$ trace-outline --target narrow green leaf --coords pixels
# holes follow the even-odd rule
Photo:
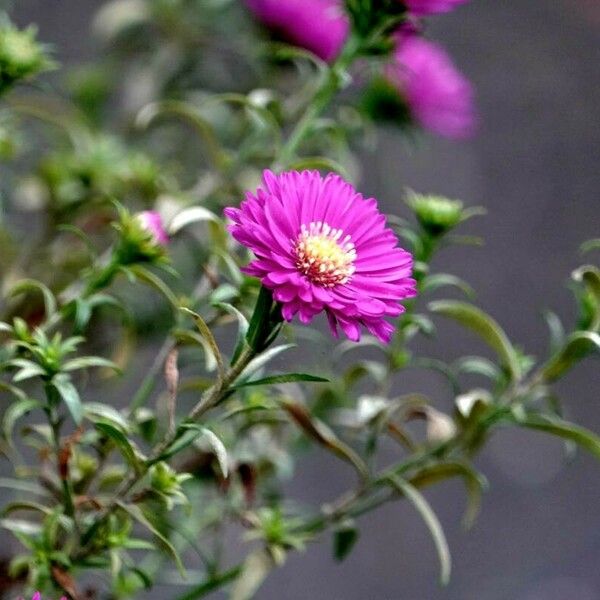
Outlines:
[[[465,484],[468,500],[468,505],[463,520],[463,526],[468,529],[473,525],[480,511],[482,493],[487,487],[487,482],[485,478],[467,465],[457,462],[448,462],[429,466],[423,468],[410,478],[410,483],[417,488],[425,487],[446,479],[456,477],[461,477]]]
[[[334,546],[333,550],[335,559],[341,562],[350,554],[359,538],[359,531],[351,520],[342,523],[333,531],[334,539]]]
[[[40,524],[18,519],[0,519],[0,527],[8,530],[13,533],[20,534],[38,536],[42,533],[43,529]]]
[[[129,465],[133,467],[137,472],[141,468],[140,461],[134,448],[122,431],[111,423],[99,420],[94,423],[95,427],[103,434],[113,441]]]
[[[600,249],[600,238],[595,238],[597,239],[591,239],[581,244],[580,249],[581,253],[585,253],[589,252],[593,250]]]
[[[216,341],[210,329],[202,317],[189,309],[182,307],[179,309],[192,317],[201,335],[207,342],[216,361],[220,378],[223,379],[225,372],[225,368],[222,356]]]
[[[296,344],[284,344],[270,349],[263,352],[253,359],[252,359],[244,370],[239,376],[238,381],[242,382],[246,381],[249,377],[264,366],[278,355],[292,348],[296,347]]]
[[[209,429],[195,424],[188,425],[199,432],[200,436],[194,440],[197,442],[201,439],[205,441],[214,453],[217,459],[221,473],[224,478],[228,478],[228,458],[226,449],[223,443],[215,433]]]
[[[88,402],[84,404],[84,413],[86,418],[93,422],[98,422],[102,423],[107,421],[111,424],[121,429],[124,433],[130,431],[130,426],[123,414],[113,407],[104,403],[96,402]]]
[[[435,513],[423,495],[411,484],[396,475],[393,475],[388,478],[390,484],[408,500],[412,503],[423,519],[429,530],[434,541],[440,562],[441,569],[440,574],[440,578],[442,585],[447,585],[449,581],[451,570],[451,557],[447,541],[442,527]]]
[[[251,600],[255,595],[268,575],[275,566],[275,562],[266,549],[260,549],[255,551],[248,555],[244,563],[240,574],[234,584],[228,600]]]
[[[3,423],[3,433],[5,438],[10,446],[13,447],[12,433],[17,420],[24,416],[31,411],[37,409],[41,409],[45,406],[40,402],[36,400],[27,398],[16,402],[10,405],[4,414]]]
[[[600,460],[600,436],[589,430],[574,424],[555,417],[549,417],[542,415],[528,414],[523,418],[513,421],[521,426],[542,431],[562,438],[575,443],[588,451]]]
[[[13,380],[15,382],[20,382],[35,377],[46,375],[46,372],[44,368],[30,361],[25,361],[31,363],[25,367],[25,365],[14,375]],[[17,361],[11,361],[13,364]]]
[[[431,293],[443,287],[451,286],[460,289],[469,299],[473,299],[475,296],[475,292],[470,285],[458,277],[451,274],[441,273],[426,276],[422,284],[422,293],[424,294]]]
[[[148,529],[154,536],[158,538],[168,551],[176,564],[181,576],[186,578],[186,570],[175,548],[171,543],[151,522],[145,515],[140,507],[136,505],[118,502],[118,505],[140,524]]]
[[[289,398],[283,398],[278,401],[281,406],[289,415],[293,420],[307,435],[340,458],[353,466],[362,480],[367,480],[369,477],[368,467],[360,456],[349,446],[340,440],[328,426],[313,415],[301,404]]]
[[[141,265],[130,265],[128,268],[134,275],[137,278],[158,291],[166,298],[173,308],[179,308],[179,301],[168,286],[156,275]]]
[[[505,364],[513,379],[518,379],[521,371],[517,353],[507,336],[497,322],[480,309],[468,303],[449,300],[441,300],[429,303],[429,309],[433,312],[453,319],[476,333],[490,346],[494,349]]]
[[[480,375],[488,378],[493,381],[497,381],[501,375],[500,369],[491,361],[483,357],[475,356],[466,356],[456,361],[454,368],[457,372]]]
[[[58,392],[65,403],[73,419],[78,426],[83,418],[83,406],[78,392],[69,377],[64,375],[57,375],[52,379],[51,383]]]
[[[42,496],[46,496],[48,491],[36,482],[11,478],[0,478],[0,488],[5,488],[10,490],[23,492],[27,494],[34,494]]]
[[[545,380],[549,382],[557,380],[578,362],[591,353],[600,351],[600,334],[592,332],[580,331],[570,335],[565,346],[542,368],[542,374]]]
[[[238,578],[238,577],[242,571],[242,566],[236,566],[231,569],[215,575],[209,578],[182,595],[178,596],[176,600],[198,600],[206,596],[213,591],[218,589],[225,584]]]
[[[101,368],[107,368],[115,370],[117,372],[121,372],[120,368],[112,361],[101,357],[93,356],[86,356],[84,357],[75,358],[65,362],[62,367],[63,371],[71,371],[85,369],[94,367]]]
[[[254,310],[250,321],[246,339],[250,347],[256,351],[261,351],[267,332],[270,317],[270,313],[273,306],[273,300],[271,292],[266,288],[263,285],[260,290]]]
[[[292,373],[288,374],[276,375],[250,381],[246,381],[233,386],[229,389],[237,389],[245,387],[279,384],[295,382],[314,382],[325,383],[330,381],[325,378],[303,373]]]
[[[248,319],[236,308],[230,304],[222,302],[214,302],[213,305],[227,312],[235,317],[238,322],[238,336],[235,348],[230,363],[234,364],[243,350],[249,327]]]
[[[10,296],[14,296],[31,291],[37,291],[41,293],[44,301],[46,320],[56,312],[57,306],[54,295],[47,286],[40,282],[32,279],[26,279],[18,282],[13,286],[9,293]]]
[[[201,206],[193,206],[182,211],[175,216],[171,221],[168,228],[170,234],[174,234],[191,224],[204,221],[212,221],[220,224],[220,219],[212,212],[206,208]]]

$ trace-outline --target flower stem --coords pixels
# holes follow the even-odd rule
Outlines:
[[[278,171],[286,168],[293,159],[300,145],[309,134],[317,118],[321,115],[337,92],[343,88],[347,70],[359,54],[362,44],[361,39],[354,35],[350,35],[339,56],[333,64],[323,72],[321,81],[303,115],[294,128],[282,148],[279,156],[273,168]]]

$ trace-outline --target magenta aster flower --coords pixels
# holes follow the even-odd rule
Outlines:
[[[41,594],[38,590],[38,592],[35,592],[31,600],[42,600]],[[66,598],[62,596],[60,600],[66,600]]]
[[[280,34],[283,38],[291,43],[311,51],[324,60],[331,61],[338,55],[349,33],[350,25],[340,0],[245,0],[250,9],[264,25]]]
[[[423,16],[433,14],[450,12],[451,11],[458,6],[467,2],[469,0],[404,0],[404,3],[409,11],[416,16]]]
[[[162,219],[159,213],[155,211],[144,211],[137,214],[137,218],[144,229],[150,233],[156,243],[164,246],[169,243],[169,237],[163,225]]]
[[[391,83],[397,87],[407,104],[413,119],[425,128],[444,136],[457,139],[469,137],[475,132],[477,121],[473,88],[470,82],[457,70],[449,56],[440,46],[415,35],[400,34],[397,39],[397,46],[391,63],[387,66],[386,76]]]
[[[412,278],[412,255],[399,247],[396,235],[387,227],[384,215],[379,212],[375,198],[366,199],[338,175],[330,174],[325,177],[315,171],[290,171],[278,175],[266,170],[263,175],[263,185],[255,194],[249,193],[239,209],[227,207],[225,214],[234,222],[229,229],[238,241],[252,250],[256,257],[243,271],[248,274],[260,278],[264,286],[272,290],[274,299],[281,304],[283,317],[289,322],[297,314],[302,323],[309,323],[318,313],[325,311],[334,337],[339,325],[350,340],[359,341],[361,325],[383,342],[389,342],[395,328],[384,317],[397,317],[405,310],[399,301],[415,296],[415,282]]]

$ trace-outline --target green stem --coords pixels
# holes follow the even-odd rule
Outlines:
[[[241,572],[243,566],[239,565],[228,570],[213,576],[208,579],[177,598],[176,600],[197,600],[206,596],[210,593],[218,589],[237,578]]]
[[[178,430],[167,435],[160,444],[158,444],[139,471],[133,473],[123,481],[108,504],[99,512],[94,521],[82,536],[82,548],[89,544],[98,528],[124,498],[145,476],[150,466],[160,460],[166,449],[182,435],[185,430]],[[211,408],[217,405],[229,392],[229,388],[254,356],[254,350],[247,348],[225,375],[212,387],[204,393],[201,399],[188,415],[187,420],[196,420]],[[85,556],[85,551],[79,554]]]
[[[333,64],[323,72],[321,80],[306,110],[283,146],[279,156],[274,166],[275,170],[281,170],[286,168],[294,157],[300,145],[309,134],[316,120],[328,106],[334,96],[343,86],[344,80],[348,69],[359,54],[362,44],[362,40],[353,34],[348,39],[339,56]]]
[[[65,510],[65,514],[75,521],[75,509],[72,485],[67,474],[62,473],[61,464],[62,457],[61,438],[60,432],[61,426],[61,421],[58,409],[59,399],[56,391],[50,384],[45,383],[45,391],[47,399],[47,406],[46,410],[51,430],[58,476],[62,483],[63,499]]]

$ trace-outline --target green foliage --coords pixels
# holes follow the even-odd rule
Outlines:
[[[45,228],[37,236],[6,230],[10,248],[1,255],[7,302],[1,308],[0,394],[4,395],[1,448],[14,467],[14,475],[0,479],[6,497],[0,527],[20,545],[11,563],[11,576],[25,579],[28,587],[80,598],[80,581],[95,581],[97,594],[121,599],[137,597],[143,589],[172,582],[171,566],[180,569],[181,600],[194,600],[229,585],[232,600],[251,600],[268,574],[327,530],[332,531],[334,558],[343,560],[357,547],[364,514],[389,501],[408,500],[425,522],[439,555],[442,583],[449,579],[451,562],[443,527],[421,490],[454,478],[463,482],[468,499],[463,524],[470,527],[479,513],[487,481],[471,464],[497,427],[525,428],[551,435],[600,457],[598,435],[562,418],[554,385],[585,359],[597,359],[600,348],[600,275],[592,263],[571,273],[578,315],[570,327],[549,310],[545,315],[551,335],[549,355],[534,359],[514,344],[500,324],[477,305],[473,288],[454,274],[436,272],[437,255],[448,246],[479,244],[478,238],[460,235],[460,225],[484,210],[440,196],[409,192],[399,215],[388,215],[390,225],[414,255],[418,295],[395,321],[394,339],[386,347],[367,334],[359,343],[341,342],[333,348],[318,330],[286,323],[270,290],[242,272],[248,257],[228,233],[222,209],[242,202],[245,190],[255,190],[263,168],[335,171],[350,179],[357,174],[355,145],[372,133],[372,122],[381,116],[406,125],[406,106],[377,78],[357,102],[361,94],[336,95],[350,84],[356,59],[385,62],[393,46],[391,34],[406,17],[405,5],[397,0],[346,0],[354,31],[336,62],[329,65],[304,50],[277,45],[265,60],[241,3],[232,1],[116,1],[103,4],[93,27],[107,46],[101,60],[65,75],[66,87],[43,95],[25,94],[0,109],[0,159],[11,159],[5,183],[8,224],[15,212],[32,211]],[[316,507],[298,507],[285,485],[309,448],[336,458],[356,476],[343,494]],[[5,19],[0,22],[0,92],[53,66],[33,27],[20,32]],[[418,352],[420,336],[433,340],[446,323],[440,316],[476,335],[490,355],[451,356],[447,361]],[[406,387],[405,371],[424,368],[445,382],[445,395],[433,400]],[[243,529],[245,559],[237,566],[223,561],[222,538],[233,523]],[[163,216],[166,241],[157,238],[139,215],[151,210]],[[396,458],[381,468],[383,440],[399,445]],[[463,295],[469,301],[438,299],[441,292]],[[299,364],[294,348],[306,349],[309,359]],[[594,252],[599,240],[590,240],[581,251]]]

